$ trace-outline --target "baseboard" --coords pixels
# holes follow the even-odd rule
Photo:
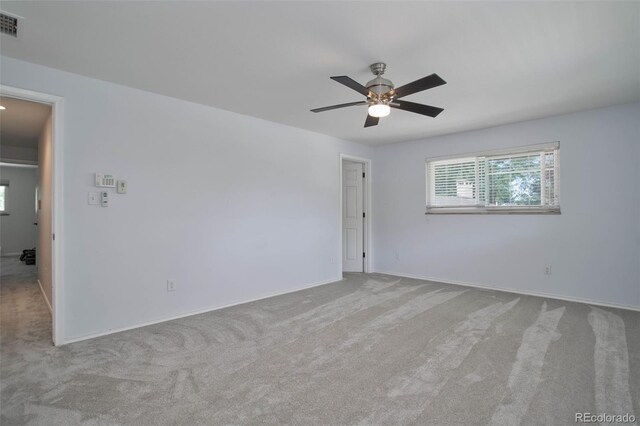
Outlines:
[[[148,321],[134,325],[108,330],[103,332],[93,333],[78,337],[66,338],[58,345],[64,345],[117,333],[147,326],[174,320],[182,318],[214,311],[249,303],[274,297],[292,293],[324,285],[338,282],[344,280],[341,276],[340,278],[321,281],[312,283],[296,289],[273,293],[268,295],[258,297],[243,301],[235,302],[221,306],[210,307],[184,313],[160,319]]]
[[[593,305],[635,311],[640,311],[640,306],[624,305],[593,300],[560,295],[549,293],[529,291],[502,287],[498,287],[486,285],[467,282],[423,276],[389,271],[374,271],[378,273],[401,277],[410,278],[468,287],[512,293],[516,294],[532,296]]]
[[[2,253],[2,255],[0,257],[16,257],[21,255],[23,253],[19,252],[12,252],[8,253]]]
[[[37,281],[44,299],[49,310],[51,314],[52,315],[53,315],[52,306],[50,302],[47,297],[41,282],[39,279]]]

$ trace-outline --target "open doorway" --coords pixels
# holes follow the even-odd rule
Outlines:
[[[22,318],[33,318],[34,312],[43,311],[45,315],[53,315],[53,246],[51,242],[53,233],[53,165],[52,161],[53,141],[53,105],[2,95],[0,98],[0,183],[0,261],[2,265],[2,293],[14,306],[2,307],[15,310],[12,320],[18,321]]]
[[[370,252],[369,247],[371,198],[369,181],[371,164],[370,160],[344,155],[340,155],[341,214],[341,263],[343,272],[370,272],[369,264]]]

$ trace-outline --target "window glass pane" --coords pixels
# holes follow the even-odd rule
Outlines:
[[[493,206],[528,206],[541,205],[541,181],[540,154],[532,154],[524,156],[501,158],[489,158],[487,161],[488,165],[489,195],[488,205]]]
[[[433,166],[434,186],[434,205],[474,205],[476,193],[476,165],[475,158],[471,161],[458,162],[439,164],[435,162]]]
[[[0,211],[4,212],[5,211],[6,203],[6,186],[0,186]]]
[[[558,160],[559,146],[539,150],[525,151],[519,148],[513,154],[505,153],[493,155],[468,156],[443,160],[427,161],[427,184],[428,210],[440,208],[459,208],[465,211],[503,211],[510,208],[520,211],[522,207],[539,208],[553,207],[559,210],[558,177]]]

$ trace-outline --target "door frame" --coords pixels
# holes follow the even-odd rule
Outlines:
[[[368,273],[372,272],[371,266],[372,250],[371,232],[372,216],[372,197],[371,192],[372,163],[370,159],[339,153],[339,192],[340,196],[339,207],[339,247],[338,254],[339,276],[343,275],[343,217],[343,165],[344,161],[354,162],[363,164],[363,170],[365,174],[365,178],[363,181],[363,192],[364,198],[363,207],[365,214],[363,221],[363,247],[366,254],[363,263],[363,272]]]
[[[51,166],[52,178],[52,220],[51,226],[52,232],[51,248],[52,256],[51,262],[52,296],[52,340],[54,345],[59,346],[65,343],[63,323],[64,305],[63,289],[64,279],[63,267],[64,263],[63,248],[61,241],[63,235],[63,156],[64,98],[57,96],[39,92],[4,85],[0,85],[0,95],[50,105],[52,109],[52,162]]]

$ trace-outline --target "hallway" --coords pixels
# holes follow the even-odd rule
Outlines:
[[[16,257],[1,258],[0,268],[1,272],[0,295],[1,305],[0,326],[3,361],[15,354],[26,345],[42,350],[53,348],[51,340],[51,316],[38,284],[37,279],[37,268],[33,265],[26,265]],[[3,370],[3,378],[8,373]]]

